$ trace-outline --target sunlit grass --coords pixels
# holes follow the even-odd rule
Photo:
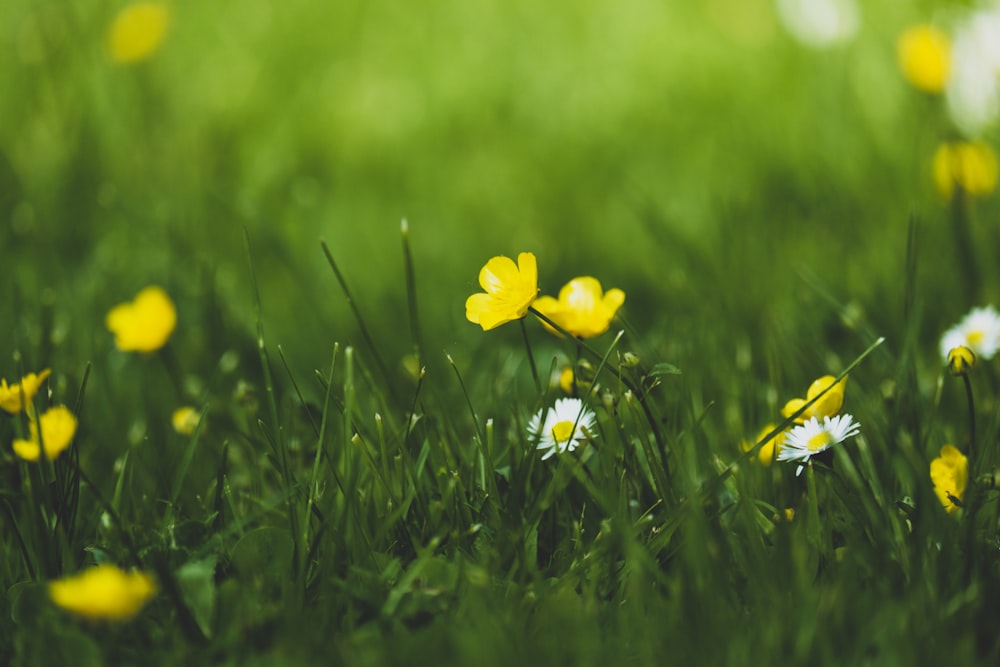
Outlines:
[[[946,3],[927,15],[891,3],[839,4],[862,17],[825,41],[808,43],[764,0],[698,3],[431,3],[421,10],[395,4],[250,1],[241,5],[99,3],[91,8],[14,1],[0,10],[9,57],[0,63],[0,84],[18,99],[0,106],[0,257],[8,287],[0,306],[0,475],[0,661],[18,665],[191,664],[996,664],[1000,378],[995,367],[998,285],[995,129],[971,130],[949,107],[948,76],[934,59],[934,86],[917,86],[896,48],[907,27],[932,25],[959,44],[971,9]]]

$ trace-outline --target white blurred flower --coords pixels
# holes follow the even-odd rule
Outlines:
[[[776,0],[776,6],[779,18],[786,29],[795,39],[807,46],[822,48],[831,46],[848,41],[856,34],[859,22],[859,13],[855,0]]]
[[[946,331],[941,340],[939,348],[943,359],[947,362],[950,351],[955,348],[962,347],[969,348],[978,358],[987,359],[992,358],[1000,348],[1000,315],[991,304],[985,307],[973,309],[957,324]]]
[[[946,93],[948,108],[953,120],[963,131],[972,136],[980,135],[1000,116],[1000,2],[989,7],[972,13],[956,25],[952,41],[952,65],[953,69]]]

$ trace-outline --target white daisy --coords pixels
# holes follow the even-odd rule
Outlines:
[[[537,449],[546,450],[542,457],[543,461],[555,454],[574,450],[582,442],[593,437],[596,420],[595,414],[585,406],[582,400],[577,398],[561,398],[556,400],[553,408],[544,408],[535,414],[529,422],[528,432],[532,440],[537,440]]]
[[[811,457],[859,433],[860,425],[854,421],[851,415],[846,414],[832,417],[824,417],[822,424],[814,417],[788,432],[782,448],[776,457],[780,461],[788,461],[792,460],[801,462],[796,471],[797,477]]]
[[[1000,348],[1000,315],[991,304],[985,307],[972,309],[959,323],[948,330],[942,337],[940,344],[940,351],[943,359],[947,362],[949,352],[956,347],[964,346],[972,350],[977,357],[984,359],[990,359]]]

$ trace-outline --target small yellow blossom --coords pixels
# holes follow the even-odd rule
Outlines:
[[[757,453],[757,457],[761,464],[766,467],[770,466],[773,461],[775,456],[781,451],[787,434],[787,430],[778,433],[762,445]],[[752,441],[745,440],[740,444],[744,452],[750,451],[754,446],[775,429],[776,424],[769,424],[760,430],[756,438]]]
[[[796,418],[795,423],[801,424],[813,417],[819,419],[836,415],[840,410],[843,404],[846,379],[846,375],[837,385],[831,388],[826,394]],[[792,399],[786,403],[781,412],[782,416],[788,418],[803,406],[814,398],[835,382],[836,378],[831,375],[826,375],[814,381],[807,390],[806,399],[798,398]]]
[[[167,5],[161,2],[135,2],[122,8],[112,22],[107,35],[107,49],[112,60],[121,64],[131,64],[145,60],[155,53],[163,42],[169,23],[170,11]]]
[[[996,189],[998,178],[998,160],[996,152],[990,145],[982,141],[972,142],[959,141],[940,145],[934,155],[932,168],[935,185],[942,197],[949,199],[953,196],[956,190],[960,190],[974,197],[983,197],[990,194]]]
[[[194,408],[190,406],[184,406],[179,408],[172,413],[172,424],[175,431],[182,435],[192,435],[195,431],[200,421],[200,413]]]
[[[172,301],[162,288],[152,285],[141,290],[133,301],[117,305],[108,312],[106,319],[106,326],[115,336],[115,344],[121,351],[152,352],[164,346],[176,326],[176,310]]]
[[[530,307],[538,296],[536,259],[533,253],[523,252],[518,255],[517,265],[509,257],[499,256],[491,258],[481,270],[479,276],[479,283],[486,293],[478,293],[469,297],[466,302],[466,317],[470,322],[480,325],[484,331],[495,328],[505,323],[525,317]]]
[[[952,445],[948,444],[941,448],[939,457],[930,462],[930,475],[936,495],[948,513],[954,513],[960,509],[967,483],[968,465],[967,457]]]
[[[575,376],[574,369],[570,366],[566,366],[561,371],[559,375],[559,385],[563,392],[571,396],[574,394]]]
[[[625,292],[616,288],[604,293],[598,279],[588,276],[573,279],[560,290],[558,299],[548,296],[539,297],[534,305],[537,310],[574,336],[581,338],[591,338],[606,332],[613,318],[625,300]],[[553,328],[546,324],[546,328],[554,332]]]
[[[948,354],[947,365],[952,375],[959,376],[967,374],[975,366],[976,357],[972,350],[964,346],[958,346],[950,350]]]
[[[68,408],[60,405],[49,408],[38,420],[31,420],[29,424],[30,440],[15,439],[12,446],[16,454],[23,459],[29,461],[38,461],[44,448],[45,458],[52,461],[70,445],[75,434],[77,423],[76,418]],[[39,423],[40,422],[41,440],[39,438]]]
[[[43,382],[52,373],[48,368],[37,374],[30,373],[22,378],[20,383],[8,386],[6,379],[0,379],[0,408],[12,414],[16,414],[24,409],[25,403],[29,405]]]
[[[950,42],[947,35],[931,25],[918,25],[908,28],[897,40],[897,56],[902,73],[911,84],[920,90],[930,93],[939,93],[943,91],[948,81],[951,68]]]
[[[113,565],[104,564],[94,567],[73,576],[54,581],[49,584],[49,596],[56,605],[75,614],[92,619],[128,620],[135,616],[140,610],[157,592],[156,583],[150,575],[142,572],[126,572]]]

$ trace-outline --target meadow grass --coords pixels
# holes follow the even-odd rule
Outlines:
[[[1000,656],[998,373],[988,354],[952,375],[938,350],[940,337],[964,312],[998,299],[996,197],[935,193],[930,165],[935,145],[957,134],[940,99],[910,89],[897,70],[892,43],[902,26],[928,18],[890,3],[873,3],[854,42],[828,50],[808,50],[783,34],[769,2],[609,3],[430,3],[419,11],[386,3],[172,4],[167,37],[153,58],[131,67],[109,60],[104,42],[117,2],[86,8],[15,0],[0,10],[8,58],[0,64],[0,85],[20,98],[0,107],[0,258],[9,286],[0,306],[0,375],[13,385],[30,372],[51,371],[26,411],[0,417],[0,661],[16,665],[525,664],[995,664]],[[583,340],[546,330],[556,323],[535,308],[488,332],[466,320],[461,309],[488,259],[534,252],[542,294],[555,295],[569,279],[588,274],[628,295],[605,333]],[[126,620],[86,619],[55,604],[49,585],[101,563],[150,575],[156,594]],[[842,409],[860,424],[860,434],[799,465],[763,456],[771,440],[830,397],[805,390],[827,375],[846,379]],[[164,287],[178,315],[165,340],[129,351],[108,329],[107,313],[153,283]],[[571,393],[594,414],[576,449],[544,458],[535,424]],[[25,461],[7,443],[30,439],[32,422],[60,404],[77,417],[73,440],[54,460]],[[950,502],[936,496],[929,466],[948,442],[969,456],[968,486]],[[574,371],[569,393],[558,381],[566,367]],[[947,18],[965,9],[932,2]],[[59,437],[42,426],[42,449]]]

